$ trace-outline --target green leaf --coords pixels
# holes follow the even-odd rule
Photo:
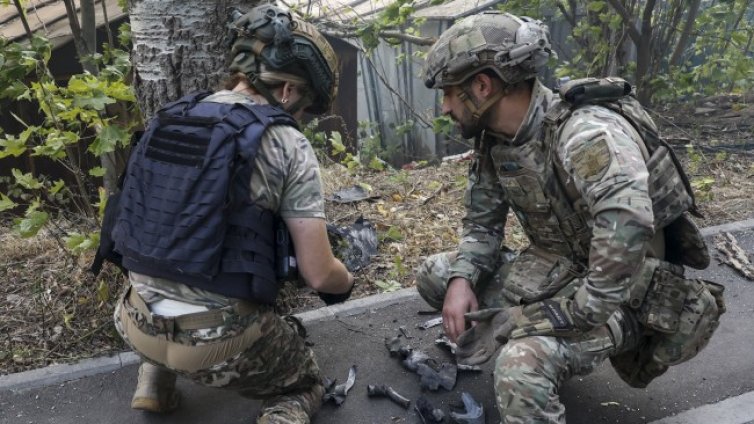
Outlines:
[[[16,203],[12,201],[9,197],[2,193],[0,193],[0,212],[8,210],[16,207],[17,205]]]
[[[36,210],[37,204],[30,206],[23,218],[16,218],[14,221],[14,228],[22,237],[27,238],[36,235],[41,228],[45,225],[48,220],[48,214],[45,212]]]
[[[73,100],[73,104],[75,107],[88,108],[100,111],[104,109],[107,104],[112,104],[116,102],[116,100],[107,96],[102,93],[93,93],[89,96],[74,96]]]
[[[50,188],[50,193],[54,195],[55,194],[56,194],[65,187],[65,185],[64,180],[60,179],[56,181],[55,181],[54,185]]]
[[[23,154],[26,150],[26,144],[25,140],[22,140],[11,135],[9,135],[4,139],[0,139],[0,147],[3,147],[0,150],[0,159],[10,156],[14,156],[17,157]]]
[[[34,151],[33,156],[45,156],[57,159],[61,159],[66,157],[66,146],[77,143],[79,140],[79,136],[75,133],[68,131],[63,131],[63,132],[53,129],[47,136],[43,145],[36,146],[33,150]]]
[[[398,281],[394,280],[377,280],[373,283],[385,293],[393,292],[398,290],[402,287]]]
[[[399,241],[403,240],[404,237],[399,228],[395,226],[391,226],[388,230],[387,232],[383,233],[382,238],[383,240],[390,241]]]
[[[587,8],[590,12],[599,12],[603,10],[606,6],[606,3],[603,1],[592,1],[588,3]]]
[[[383,161],[378,158],[377,156],[373,156],[370,161],[368,165],[369,168],[374,170],[381,171],[385,169],[385,165]]]
[[[91,168],[88,173],[90,175],[96,177],[100,177],[104,176],[106,172],[105,168],[101,167],[97,167]]]
[[[332,155],[341,154],[346,151],[346,147],[342,142],[341,134],[338,132],[333,132],[329,140],[332,146]]]
[[[66,247],[76,254],[80,253],[87,250],[92,250],[98,247],[99,243],[99,234],[95,232],[87,234],[78,233],[78,232],[68,233],[64,240]]]
[[[37,180],[31,173],[27,173],[23,174],[19,169],[12,169],[12,174],[15,178],[17,183],[23,187],[27,189],[38,189],[42,187],[42,183]]]
[[[90,146],[89,146],[87,150],[95,155],[99,156],[105,153],[113,152],[118,145],[125,146],[128,144],[130,136],[124,128],[118,125],[112,125],[104,126]]]
[[[97,288],[97,296],[99,301],[103,303],[105,303],[109,302],[111,295],[110,297],[110,292],[109,287],[105,282],[104,280],[101,280]]]

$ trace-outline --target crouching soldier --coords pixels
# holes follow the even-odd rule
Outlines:
[[[116,328],[130,347],[143,358],[131,407],[152,412],[169,412],[178,406],[179,396],[175,388],[176,374],[207,386],[234,390],[246,397],[264,399],[258,423],[307,423],[319,407],[323,392],[322,377],[312,352],[294,327],[275,313],[273,308],[278,292],[275,257],[276,229],[282,220],[290,233],[301,278],[329,304],[347,300],[353,287],[353,277],[333,255],[326,231],[323,194],[318,164],[312,147],[296,126],[304,111],[315,114],[327,111],[335,94],[338,74],[336,56],[331,46],[310,24],[294,19],[290,13],[268,3],[234,19],[235,40],[232,44],[230,75],[224,91],[192,94],[162,108],[150,123],[130,159],[118,204],[113,233],[116,252],[121,253],[130,283],[115,311]]]

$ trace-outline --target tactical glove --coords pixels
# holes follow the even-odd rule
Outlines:
[[[325,304],[329,306],[335,304],[344,302],[349,299],[353,290],[355,284],[352,284],[348,291],[344,293],[338,294],[334,294],[328,293],[318,292],[318,295]]]
[[[497,350],[507,342],[509,333],[514,330],[517,320],[521,315],[522,307],[514,307],[512,308],[497,308],[485,309],[465,314],[466,320],[476,322],[474,326],[462,333],[457,342],[456,355],[458,364],[467,365],[477,365],[488,361]]]
[[[561,298],[559,299],[549,299],[524,306],[522,312],[522,316],[518,319],[514,329],[509,334],[510,338],[514,339],[529,336],[549,336],[564,337],[577,335],[589,330],[593,327],[579,319],[575,313],[577,304],[571,299]]]

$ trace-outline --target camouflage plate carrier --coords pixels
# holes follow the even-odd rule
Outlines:
[[[627,307],[632,309],[645,330],[637,347],[610,358],[611,362],[620,376],[632,387],[645,387],[651,380],[664,373],[669,366],[689,360],[705,347],[719,323],[719,317],[725,310],[722,286],[708,281],[684,278],[683,264],[699,270],[709,266],[710,259],[707,247],[698,229],[688,215],[700,216],[689,181],[671,147],[659,136],[657,128],[640,103],[632,96],[630,83],[618,78],[588,78],[569,82],[559,89],[560,99],[549,111],[545,119],[544,140],[544,153],[552,158],[560,127],[578,107],[589,104],[603,106],[623,116],[636,130],[644,142],[642,149],[649,174],[648,184],[654,217],[654,229],[664,232],[665,247],[665,259],[647,258],[640,269],[632,278],[630,296]],[[544,162],[554,164],[554,171],[545,173],[544,187],[549,187],[558,226],[569,237],[574,264],[583,263],[588,253],[590,231],[585,226],[584,212],[575,210],[573,205],[578,202],[573,188],[564,183],[565,172],[559,160]],[[573,280],[563,288],[553,287],[566,297],[573,289]]]

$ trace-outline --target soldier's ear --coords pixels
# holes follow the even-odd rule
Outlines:
[[[485,98],[490,96],[494,94],[495,90],[494,79],[485,73],[481,72],[474,76],[474,81],[473,79],[472,85],[480,96]]]

